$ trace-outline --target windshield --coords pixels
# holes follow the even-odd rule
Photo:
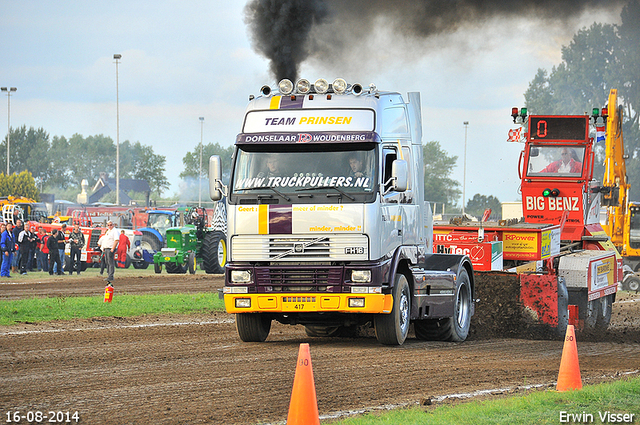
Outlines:
[[[375,177],[374,173],[376,157],[374,143],[351,145],[320,145],[290,146],[282,147],[279,152],[274,152],[275,146],[261,146],[271,148],[269,152],[259,151],[253,146],[241,146],[236,154],[232,191],[237,194],[262,193],[269,190],[273,193],[299,194],[318,189],[319,191],[331,187],[339,190],[339,192],[351,194],[370,193],[374,190]]]
[[[574,145],[570,146],[536,146],[534,145],[530,147],[529,158],[529,162],[527,168],[527,177],[538,176],[548,176],[575,177],[582,175],[582,165],[584,161],[585,148],[583,147]]]
[[[172,224],[171,216],[167,214],[158,214],[148,213],[148,227],[158,230],[162,234],[166,233],[166,228],[173,227],[173,222]]]

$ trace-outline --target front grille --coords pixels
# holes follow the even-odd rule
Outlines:
[[[367,236],[362,234],[344,233],[346,234],[318,235],[309,236],[303,235],[299,236],[279,235],[239,235],[233,236],[230,242],[232,261],[279,261],[283,262],[314,261],[363,261],[368,259],[369,243]]]
[[[303,256],[307,258],[328,258],[330,255],[330,241],[328,237],[323,238],[273,238],[269,239],[269,255],[271,259],[277,258],[290,255],[299,257]]]
[[[328,286],[339,286],[343,280],[343,268],[329,266],[321,269],[287,268],[278,268],[256,267],[256,282],[258,286],[271,286],[273,291],[296,292],[312,292],[316,291],[325,292]]]
[[[98,241],[100,238],[101,234],[101,230],[99,229],[92,229],[91,236],[89,243],[89,248],[90,248],[94,249],[98,247]]]

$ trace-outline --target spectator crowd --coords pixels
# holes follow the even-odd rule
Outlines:
[[[21,219],[17,219],[14,227],[13,223],[0,223],[0,251],[3,255],[0,270],[0,277],[11,277],[11,273],[18,273],[24,275],[31,271],[47,272],[51,275],[64,275],[65,267],[71,276],[74,271],[79,275],[82,270],[82,263],[81,254],[87,242],[78,224],[73,225],[71,231],[67,230],[67,224],[62,224],[60,229],[53,229],[49,232],[44,227],[32,222],[26,227]],[[101,237],[99,244],[102,249],[102,268],[106,267],[108,271],[108,281],[113,281],[113,273],[114,253],[119,244],[117,230],[109,220],[109,229],[104,236],[110,236],[110,238]],[[65,252],[67,245],[69,249],[69,259],[65,258]],[[128,248],[128,240],[124,249]]]

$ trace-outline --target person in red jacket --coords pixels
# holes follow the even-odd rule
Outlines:
[[[574,159],[570,148],[563,148],[561,154],[561,159],[553,162],[546,167],[540,172],[545,173],[582,173],[582,163],[575,159]]]
[[[119,237],[117,251],[117,256],[118,260],[117,263],[117,267],[122,268],[126,268],[126,260],[128,251],[130,246],[130,242],[129,238],[125,235],[125,231],[121,230]]]

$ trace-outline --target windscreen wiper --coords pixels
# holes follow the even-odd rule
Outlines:
[[[333,189],[337,191],[342,195],[348,198],[353,201],[357,199],[344,191],[335,186],[319,186],[317,187],[302,188],[295,191],[306,191],[322,189],[328,188],[329,189]]]
[[[269,189],[271,190],[284,199],[289,202],[291,200],[288,196],[281,192],[271,186],[254,186],[256,187],[252,187],[239,189],[236,190],[246,190],[265,189]]]

